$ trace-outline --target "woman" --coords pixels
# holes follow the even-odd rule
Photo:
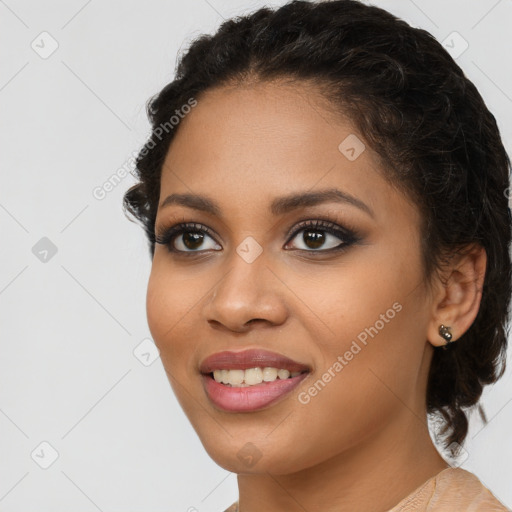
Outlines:
[[[426,31],[414,28],[381,9],[350,0],[317,3],[294,1],[274,11],[268,8],[225,22],[214,36],[200,36],[181,58],[176,77],[147,105],[153,132],[136,160],[140,182],[125,193],[125,208],[143,223],[153,263],[147,291],[148,324],[176,397],[213,461],[238,475],[239,499],[227,511],[404,511],[507,510],[473,473],[447,463],[429,436],[428,417],[441,421],[439,435],[448,454],[458,455],[469,429],[465,408],[477,405],[484,386],[494,382],[503,374],[508,310],[511,293],[511,219],[507,195],[510,166],[495,120],[476,89],[440,44]]]

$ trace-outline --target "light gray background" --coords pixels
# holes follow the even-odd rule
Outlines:
[[[100,201],[92,193],[120,169],[131,170],[130,160],[150,132],[144,109],[145,101],[172,79],[177,52],[195,36],[212,31],[226,18],[262,7],[264,1],[204,0],[160,1],[108,0],[37,1],[0,0],[0,60],[1,152],[0,224],[2,232],[0,279],[0,512],[95,512],[221,511],[237,498],[236,475],[221,469],[209,458],[176,401],[158,356],[149,366],[146,345],[136,348],[150,336],[145,317],[145,291],[151,264],[143,230],[124,216],[121,207],[122,194],[135,180],[129,175]],[[429,31],[441,42],[456,30],[470,45],[456,60],[478,87],[498,121],[508,151],[512,142],[511,0],[377,0],[372,2]],[[476,473],[503,503],[512,508],[512,373],[510,368],[499,383],[484,393],[484,405],[491,421],[484,429],[475,415],[466,447],[467,457],[461,466]],[[46,236],[58,251],[43,253],[49,244],[41,239]],[[52,39],[59,45],[51,56],[40,55],[51,50]],[[59,457],[46,469],[40,467],[52,463],[52,449]],[[460,51],[462,40],[456,40],[453,46]]]

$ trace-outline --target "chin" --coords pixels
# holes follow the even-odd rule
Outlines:
[[[278,442],[262,438],[261,440],[256,436],[244,435],[239,438],[226,436],[221,442],[216,436],[207,441],[202,439],[203,446],[210,457],[216,464],[228,471],[239,474],[289,474],[309,466],[306,460],[299,461],[289,457],[294,451]]]

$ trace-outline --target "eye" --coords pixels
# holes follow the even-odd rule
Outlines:
[[[357,236],[352,230],[340,227],[333,223],[321,220],[311,220],[303,222],[298,226],[301,228],[295,231],[292,239],[298,238],[299,241],[303,246],[296,249],[311,252],[325,252],[343,250],[347,248],[358,240]],[[296,236],[302,233],[301,237]],[[341,242],[336,243],[336,239]],[[320,251],[316,249],[324,248]]]
[[[216,244],[215,240],[213,240],[211,230],[204,225],[193,223],[181,223],[171,227],[155,237],[155,242],[159,244],[165,245],[170,252],[180,253],[195,252],[201,252],[197,250],[202,247],[205,251],[209,249],[218,250],[222,249],[220,245]],[[214,242],[211,247],[203,247],[205,236]]]
[[[342,227],[332,222],[323,220],[309,220],[300,223],[284,248],[289,249],[290,240],[296,239],[301,232],[302,236],[298,241],[304,246],[295,248],[297,250],[322,253],[334,251],[343,251],[360,239],[354,230]],[[218,251],[223,249],[215,240],[213,233],[209,228],[201,224],[193,223],[180,223],[166,229],[155,237],[155,242],[165,246],[171,253],[182,254],[201,253],[210,250]],[[209,239],[210,246],[204,242]]]

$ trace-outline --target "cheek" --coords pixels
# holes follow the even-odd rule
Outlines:
[[[159,274],[155,267],[155,263],[153,263],[148,283],[146,295],[146,313],[148,325],[154,341],[160,350],[161,349],[162,335],[164,331],[164,327],[168,320],[164,320],[169,317],[165,313],[167,308],[166,303],[167,298],[163,292],[162,280],[159,278]]]
[[[376,332],[371,328],[377,323],[378,333],[390,330],[388,326],[400,322],[398,310],[401,305],[413,276],[400,273],[390,266],[376,265],[374,261],[360,261],[334,268],[326,268],[304,278],[304,273],[297,272],[288,276],[287,284],[302,300],[305,306],[296,308],[303,310],[302,321],[312,333],[312,338],[323,353],[331,356],[335,353],[342,353],[350,347],[350,342],[358,336],[363,340],[368,336],[367,329]]]
[[[320,423],[327,409],[338,417],[350,420],[335,435],[342,436],[350,432],[345,441],[359,437],[349,425],[358,425],[357,431],[376,424],[384,419],[396,406],[401,407],[401,402],[395,398],[400,396],[407,400],[417,377],[424,352],[425,311],[422,307],[422,288],[415,284],[420,276],[411,268],[408,273],[401,272],[399,265],[387,265],[375,271],[363,266],[359,269],[355,266],[348,272],[334,272],[329,280],[319,281],[317,286],[305,285],[304,292],[309,289],[308,302],[312,304],[327,329],[317,330],[313,324],[309,327],[318,349],[316,358],[319,364],[315,370],[315,380],[306,384],[301,390],[307,392],[302,398],[309,403],[304,406],[304,421],[314,418]],[[328,334],[319,336],[320,332]]]
[[[184,347],[191,344],[185,344],[179,334],[188,319],[187,314],[194,303],[193,296],[189,301],[186,294],[190,292],[185,284],[170,278],[171,273],[161,271],[160,266],[154,262],[148,282],[146,298],[146,312],[148,325],[153,339],[160,352],[164,364],[177,360]]]
[[[191,338],[190,333],[195,332],[193,323],[194,307],[197,303],[199,298],[190,289],[190,283],[180,283],[168,276],[173,274],[167,271],[161,273],[157,264],[153,266],[148,283],[146,298],[146,310],[148,326],[155,344],[159,350],[161,362],[175,396],[183,409],[188,415],[193,414],[193,404],[190,400],[190,394],[197,394],[201,392],[199,379],[196,378],[197,369],[193,367],[194,351],[197,347],[197,342]]]

